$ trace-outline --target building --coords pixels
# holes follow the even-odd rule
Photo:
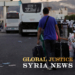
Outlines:
[[[58,10],[50,10],[50,11],[49,15],[57,19],[65,19],[64,18],[67,14],[68,16],[68,9],[66,8],[62,8]],[[59,18],[57,18],[57,17],[58,17]]]

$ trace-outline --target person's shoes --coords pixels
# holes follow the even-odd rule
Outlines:
[[[49,66],[48,68],[47,66],[47,70],[51,70],[53,69]]]

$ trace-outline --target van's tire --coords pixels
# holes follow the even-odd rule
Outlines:
[[[25,36],[25,35],[22,31],[21,36]]]
[[[22,32],[23,28],[22,22],[19,26],[19,34],[22,36],[27,36],[27,33],[24,33]]]
[[[21,36],[27,36],[29,34],[27,33],[23,33],[22,31]]]
[[[22,36],[24,36],[24,33],[22,31],[22,25],[20,25],[19,28],[19,34]]]
[[[10,31],[6,31],[6,33],[10,33]]]
[[[20,25],[19,28],[19,33],[21,36],[25,36],[26,35],[22,32],[23,28],[22,30],[22,25]]]
[[[23,33],[22,32],[22,24],[20,24],[19,27],[19,34]]]

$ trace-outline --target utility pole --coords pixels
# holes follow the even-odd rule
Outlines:
[[[5,0],[4,2],[3,11],[3,15],[4,19],[3,28],[5,29],[6,17],[6,11]]]
[[[4,20],[3,28],[5,29],[6,18],[6,14],[8,11],[8,5],[7,7],[4,0],[3,12],[4,16],[3,14]],[[14,0],[9,0],[12,1]]]

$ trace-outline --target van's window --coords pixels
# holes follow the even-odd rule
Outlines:
[[[19,13],[7,13],[7,19],[19,19]]]
[[[41,11],[41,3],[34,3],[36,4],[32,3],[28,3],[26,4],[22,4],[23,12],[26,13],[37,13]]]

